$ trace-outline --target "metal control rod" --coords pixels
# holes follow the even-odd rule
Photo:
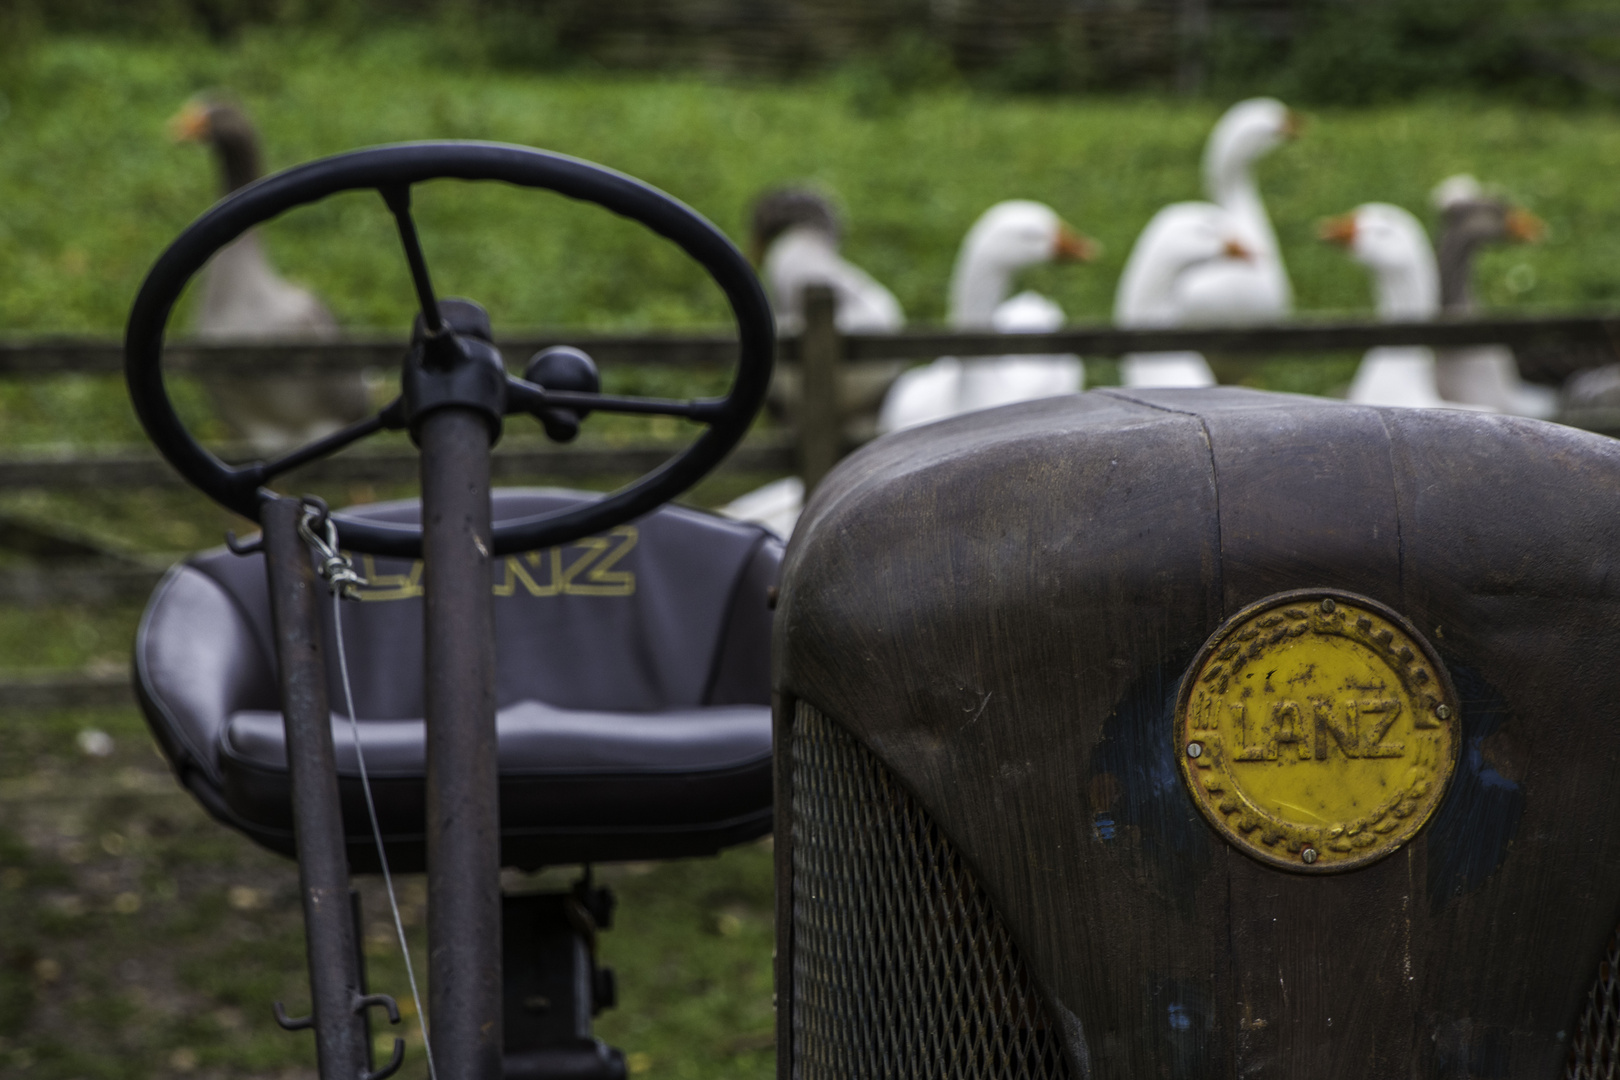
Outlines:
[[[274,630],[276,636],[296,839],[319,1074],[322,1080],[355,1080],[369,1073],[370,1049],[361,1001],[363,992],[332,733],[318,601],[321,594],[308,549],[298,527],[305,509],[298,499],[275,498],[263,505],[262,520]],[[292,1026],[310,1026],[310,1021],[295,1021]]]
[[[499,1080],[502,1073],[501,910],[497,757],[496,753],[494,628],[491,587],[490,431],[487,416],[471,408],[446,405],[422,417],[420,430],[425,605],[428,915],[431,1038],[438,1080]]]

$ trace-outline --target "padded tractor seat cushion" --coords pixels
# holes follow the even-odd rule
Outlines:
[[[518,866],[707,854],[770,831],[769,592],[777,580],[783,545],[765,530],[672,506],[637,521],[560,548],[497,559],[493,567],[503,864]],[[191,558],[168,573],[145,611],[136,644],[136,684],[148,721],[182,781],[214,816],[277,852],[294,853],[290,789],[264,558],[215,550]],[[356,557],[369,586],[343,609],[344,639],[365,759],[392,865],[403,871],[424,864],[423,566],[406,560]],[[378,868],[337,663],[330,604],[323,601],[334,737],[351,864],[359,871]],[[557,491],[496,491],[495,521],[525,516],[592,497]],[[415,500],[347,510],[345,514],[387,521],[418,521]]]

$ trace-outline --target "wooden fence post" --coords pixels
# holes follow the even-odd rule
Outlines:
[[[1209,0],[1179,0],[1176,13],[1176,89],[1182,96],[1195,96],[1203,90],[1207,75],[1207,54],[1211,29]]]
[[[811,286],[805,290],[805,322],[800,351],[802,394],[798,426],[800,474],[804,482],[806,497],[841,457],[843,446],[843,429],[838,407],[839,371],[843,346],[835,321],[835,299],[832,290],[824,286]]]

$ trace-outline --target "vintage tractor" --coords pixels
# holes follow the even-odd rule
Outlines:
[[[759,835],[770,825],[772,768],[778,864],[778,1066],[783,1080],[1274,1077],[1278,1080],[1613,1076],[1620,1033],[1614,930],[1620,918],[1620,566],[1620,447],[1603,438],[1531,421],[1461,412],[1384,410],[1243,390],[1096,392],[977,413],[883,438],[844,461],[816,491],[785,558],[767,534],[664,506],[735,446],[764,396],[774,343],[770,311],[745,261],[715,229],[670,198],[604,169],[514,146],[427,144],[360,151],[293,169],[234,194],[189,228],[151,271],[128,325],[128,371],[138,414],[165,456],[212,498],[265,526],[260,544],[197,559],[168,578],[144,621],[137,662],[148,715],[184,781],[219,818],[299,860],[309,944],[312,1017],[323,1080],[376,1080],[366,1011],[394,1003],[364,986],[349,895],[350,869],[427,868],[433,1062],[438,1078],[622,1077],[624,1060],[589,1036],[590,1013],[612,997],[591,947],[610,906],[598,890],[502,902],[500,867],[688,855]],[[185,433],[161,381],[164,324],[185,283],[221,245],[282,211],[349,188],[377,188],[398,224],[422,310],[403,355],[401,396],[377,417],[271,463],[227,467]],[[741,345],[737,379],[724,400],[648,401],[602,394],[588,360],[539,357],[520,381],[504,372],[482,309],[436,298],[410,214],[410,187],[436,177],[505,181],[582,197],[650,226],[704,264],[731,301]],[[685,416],[710,426],[685,454],[607,497],[489,492],[489,451],[508,413],[533,413],[559,439],[602,410]],[[279,473],[384,427],[407,429],[422,449],[422,501],[336,513],[268,490]],[[773,595],[774,734],[763,652]]]

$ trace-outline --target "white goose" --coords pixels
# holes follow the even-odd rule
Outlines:
[[[1127,327],[1255,322],[1284,317],[1292,310],[1292,294],[1288,276],[1254,176],[1255,163],[1275,147],[1299,133],[1299,116],[1274,99],[1257,97],[1231,106],[1213,129],[1204,152],[1204,181],[1209,203],[1173,203],[1157,213],[1135,243],[1116,297],[1115,322]],[[1183,270],[1172,292],[1161,294],[1152,309],[1143,308],[1141,281],[1162,279],[1176,256],[1179,230],[1210,229],[1234,239],[1250,254],[1248,259],[1214,259]],[[1127,386],[1212,386],[1216,378],[1199,353],[1169,353],[1126,356],[1121,371]]]
[[[755,263],[761,266],[781,331],[795,334],[804,328],[804,290],[817,285],[829,287],[835,295],[835,324],[842,333],[878,333],[899,330],[905,323],[904,311],[892,293],[863,270],[843,258],[839,250],[842,228],[833,207],[821,196],[803,189],[786,188],[767,192],[754,205],[752,228]]]
[[[1439,275],[1433,249],[1421,223],[1405,209],[1385,203],[1369,203],[1323,223],[1320,232],[1322,239],[1343,245],[1355,260],[1369,268],[1376,295],[1377,314],[1386,321],[1415,321],[1433,319],[1440,311]],[[1351,384],[1347,399],[1362,404],[1403,407],[1470,407],[1442,399],[1437,387],[1434,353],[1425,346],[1375,347],[1366,353]]]
[[[1189,283],[1209,267],[1243,266],[1255,258],[1241,239],[1231,217],[1203,203],[1179,203],[1163,208],[1148,225],[1123,273],[1116,295],[1115,323],[1131,328],[1174,327],[1184,321]],[[1213,386],[1215,380],[1203,356],[1195,351],[1128,354],[1122,361],[1123,383],[1134,388]],[[1138,257],[1143,251],[1151,251],[1151,257]]]
[[[1065,320],[1060,306],[1030,290],[1008,298],[1016,273],[1043,262],[1094,259],[1097,245],[1071,229],[1048,205],[1026,200],[1010,200],[989,208],[965,236],[952,276],[948,322],[955,329],[1012,332],[1045,332],[1060,329]],[[894,431],[965,412],[1025,400],[1076,392],[1083,386],[1083,368],[1078,356],[945,357],[901,375],[890,390],[879,416],[878,431]]]
[[[269,263],[256,230],[249,231],[217,252],[202,271],[202,294],[193,329],[199,337],[223,340],[278,339],[331,340],[340,331],[335,317],[310,291],[282,279]],[[359,373],[297,377],[259,376],[202,379],[223,419],[258,452],[269,454],[319,438],[370,413],[369,396]],[[232,105],[194,99],[171,121],[171,131],[177,139],[210,143],[218,159],[224,195],[258,180],[261,172],[258,138],[246,116]]]
[[[1097,246],[1065,225],[1055,212],[1042,204],[1019,200],[998,204],[982,215],[965,237],[952,278],[949,323],[961,329],[993,329],[1005,332],[1041,332],[1060,329],[1065,320],[1060,306],[1030,290],[1006,299],[1016,272],[1031,265],[1057,260],[1094,258]],[[1080,390],[1084,374],[1077,356],[1008,356],[962,360],[950,356],[904,373],[890,389],[880,414],[878,430],[888,432],[975,409]],[[803,507],[804,489],[799,477],[785,477],[746,494],[719,509],[722,516],[761,523],[784,537],[790,536]],[[846,329],[839,306],[839,329]]]

